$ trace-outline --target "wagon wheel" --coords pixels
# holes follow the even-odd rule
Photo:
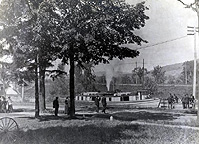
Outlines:
[[[0,143],[3,144],[7,144],[15,142],[17,138],[17,132],[19,129],[17,122],[13,119],[8,117],[4,117],[0,119],[0,135],[1,139]]]

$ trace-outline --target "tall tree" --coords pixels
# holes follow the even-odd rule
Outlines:
[[[139,53],[138,51],[130,49],[126,47],[122,46],[122,44],[132,43],[141,44],[141,42],[147,42],[133,33],[135,29],[139,29],[145,25],[145,20],[148,19],[144,12],[147,9],[144,5],[144,3],[140,3],[135,6],[129,5],[123,1],[119,0],[111,1],[113,0],[75,0],[71,1],[70,0],[66,1],[57,1],[56,6],[57,10],[60,12],[59,23],[56,24],[60,26],[57,30],[59,34],[56,43],[64,47],[63,51],[60,56],[63,62],[70,64],[70,86],[71,108],[70,116],[74,116],[75,112],[74,95],[74,72],[75,64],[82,65],[82,63],[86,63],[93,62],[95,65],[101,62],[106,63],[116,57],[122,59],[126,57],[130,57],[132,58],[138,55]]]
[[[21,51],[25,50],[20,47],[25,45],[32,48],[32,57],[28,59],[30,63],[33,59],[35,63],[35,67],[40,67],[42,63],[41,57],[42,59],[47,54],[42,55],[42,50],[47,46],[46,51],[51,52],[53,51],[47,48],[52,47],[55,51],[55,57],[61,58],[63,63],[70,64],[70,102],[71,108],[70,115],[72,118],[75,114],[74,85],[75,64],[81,66],[85,63],[90,63],[97,64],[101,62],[106,63],[116,57],[123,59],[127,57],[133,58],[139,54],[139,52],[124,46],[122,44],[133,43],[141,45],[141,42],[147,42],[134,33],[135,29],[139,29],[145,25],[145,20],[149,19],[144,13],[147,8],[145,7],[143,2],[136,5],[135,6],[126,4],[124,0],[65,0],[44,1],[27,1],[18,7],[22,8],[25,4],[29,9],[20,9],[19,12],[24,14],[29,10],[29,15],[21,15],[21,19],[17,18],[11,19],[11,22],[16,23],[17,21],[17,29],[13,32],[19,32],[19,36],[15,45],[19,46]],[[8,29],[3,29],[9,31],[6,33],[11,33],[12,27]],[[52,58],[53,54],[49,57]],[[45,43],[46,40],[49,43]],[[23,42],[22,38],[25,39]],[[20,2],[25,2],[21,0]],[[16,41],[15,36],[14,39]]]
[[[154,70],[152,72],[152,76],[154,77],[155,81],[157,84],[161,84],[165,82],[166,78],[165,75],[165,71],[163,71],[162,67],[158,65],[159,66],[154,67]]]
[[[51,46],[51,33],[44,28],[46,27],[50,27],[49,20],[47,19],[51,16],[45,11],[52,11],[51,6],[49,5],[43,5],[42,0],[36,2],[34,1],[25,1],[21,0],[16,2],[15,0],[11,1],[3,0],[1,4],[1,11],[2,17],[0,17],[2,23],[3,29],[1,33],[2,38],[6,39],[10,46],[13,50],[13,56],[16,61],[14,61],[14,67],[17,69],[21,69],[25,68],[29,70],[36,72],[34,76],[36,80],[39,72],[39,78],[34,82],[40,81],[40,85],[36,84],[34,86],[40,86],[40,89],[35,87],[35,91],[40,90],[40,92],[35,92],[35,96],[36,100],[35,104],[37,109],[39,109],[38,105],[39,93],[41,96],[41,107],[43,111],[45,108],[45,72],[46,68],[52,65],[51,62],[55,59],[54,54],[60,49],[56,49]],[[54,12],[49,14],[55,14]],[[22,61],[22,66],[21,64]],[[39,71],[38,70],[39,67]]]
[[[139,78],[139,82],[138,80],[137,83],[142,84],[144,79],[143,77],[145,76],[143,75],[148,73],[148,72],[146,68],[142,69],[144,68],[139,67],[135,68],[134,68],[133,72],[132,70],[133,76],[134,77],[136,78],[137,77]]]

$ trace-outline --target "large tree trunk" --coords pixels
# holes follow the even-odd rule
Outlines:
[[[37,62],[37,58],[35,58],[35,64],[36,62],[35,71],[35,118],[38,118],[39,116],[39,95],[38,80],[38,71]]]
[[[75,90],[74,80],[74,76],[75,72],[74,74],[75,69],[74,62],[74,55],[73,48],[71,45],[70,50],[70,72],[69,70],[70,76],[70,116],[71,118],[75,117],[75,95],[74,88]]]
[[[45,72],[44,68],[40,67],[39,72],[39,83],[40,81],[39,85],[40,89],[39,88],[40,94],[40,109],[42,113],[46,108],[45,97]]]
[[[45,93],[46,95],[45,90],[46,90],[45,87],[45,69],[42,74],[43,75],[42,78],[42,83],[43,81],[42,86],[43,91],[42,92],[42,96],[44,100],[43,103],[44,109],[46,109],[46,100]]]

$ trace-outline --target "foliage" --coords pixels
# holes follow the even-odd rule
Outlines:
[[[163,71],[161,66],[157,65],[159,66],[154,67],[154,70],[152,72],[152,76],[154,77],[155,81],[157,84],[161,84],[165,82],[166,77],[165,76],[165,71]]]
[[[175,84],[176,82],[176,78],[174,76],[170,76],[170,75],[166,77],[167,83],[170,84]]]
[[[123,60],[126,56],[132,58],[138,55],[140,53],[138,51],[130,49],[126,47],[122,46],[122,44],[132,43],[141,44],[141,42],[147,42],[140,37],[135,35],[133,31],[136,29],[139,29],[145,25],[145,20],[149,18],[143,13],[147,8],[143,4],[145,3],[140,3],[135,6],[131,6],[120,0],[116,1],[109,0],[95,1],[96,0],[90,1],[85,0],[83,1],[78,1],[56,1],[56,6],[55,7],[61,14],[55,17],[51,17],[51,21],[55,20],[54,26],[56,29],[56,33],[59,33],[59,35],[54,37],[55,40],[53,44],[57,46],[63,47],[63,50],[60,52],[59,57],[65,63],[70,62],[70,89],[71,105],[72,109],[71,114],[74,113],[74,67],[75,61],[79,66],[83,66],[84,63],[89,63],[91,62],[96,65],[101,62],[106,63],[116,57]],[[59,25],[59,27],[55,26]]]
[[[61,97],[65,97],[69,95],[69,86],[68,84],[69,80],[66,76],[63,76],[59,77],[55,79],[53,80],[55,81],[49,81],[49,88],[50,86],[49,91],[50,96],[48,100],[52,100],[54,96],[55,97],[56,96]]]
[[[96,83],[105,84],[106,82],[106,76],[104,74],[101,76],[97,76],[95,77],[95,81]]]
[[[63,61],[67,63],[69,59],[70,47],[73,47],[73,51],[74,59],[78,64],[87,63],[91,61],[95,64],[102,62],[106,63],[111,60],[115,57],[122,59],[126,57],[133,57],[138,56],[139,52],[120,45],[127,43],[135,43],[141,45],[141,42],[147,42],[136,35],[132,32],[136,29],[139,29],[145,25],[145,20],[149,18],[143,13],[146,8],[141,2],[134,7],[126,4],[125,2],[117,1],[114,2],[110,0],[94,1],[90,1],[84,0],[86,1],[63,2],[57,2],[56,8],[60,11],[61,15],[59,17],[51,18],[52,19],[57,19],[58,23],[55,24],[61,26],[57,28],[57,32],[60,33],[55,44],[64,46],[67,45],[63,51],[60,55]]]
[[[92,70],[93,67],[92,64],[84,64],[84,68],[82,70],[82,68],[77,66],[75,70],[76,88],[76,93],[79,93],[87,91],[96,91],[95,84],[94,85],[95,81],[95,76]]]
[[[139,52],[123,46],[123,44],[132,43],[141,45],[141,43],[146,41],[134,33],[135,30],[145,26],[145,21],[149,18],[144,13],[147,9],[144,5],[144,1],[134,6],[126,4],[125,1],[117,0],[114,1],[110,0],[71,0],[33,1],[26,1],[20,0],[16,2],[13,0],[12,1],[4,0],[1,4],[1,18],[3,29],[0,35],[9,43],[12,53],[15,58],[15,63],[23,63],[21,66],[16,64],[19,68],[34,69],[36,70],[35,81],[37,76],[36,67],[39,67],[39,73],[44,70],[52,64],[51,62],[57,58],[61,59],[63,63],[68,64],[70,61],[70,85],[71,107],[74,107],[74,65],[77,65],[81,67],[85,64],[89,64],[91,61],[93,64],[106,63],[116,57],[123,59],[127,57],[133,58],[139,54]]]
[[[131,78],[127,75],[125,75],[121,77],[121,83],[124,84],[131,84],[132,82],[131,83]]]
[[[53,79],[48,81],[49,85],[50,85],[49,92],[51,96],[50,95],[49,100],[51,100],[52,102],[53,98],[53,97],[57,96],[61,97],[65,97],[69,95],[69,83],[68,85],[69,80],[68,76],[64,73],[54,76],[53,74]],[[64,66],[63,64],[59,64],[57,70],[60,71],[64,71]]]
[[[180,76],[181,82],[182,80],[184,84],[192,84],[193,82],[193,77],[194,65],[193,61],[187,61],[183,63],[183,71],[182,71]],[[197,74],[198,76],[199,72],[197,69]],[[199,66],[198,62],[197,64],[197,68]]]
[[[143,78],[145,74],[148,74],[148,72],[146,68],[142,69],[144,68],[139,67],[135,68],[134,68],[133,72],[132,70],[133,78],[137,79],[138,76],[138,80],[136,80],[137,83],[142,84],[143,82]]]
[[[192,84],[193,82],[193,72],[194,66],[193,61],[186,61],[188,62],[184,62],[183,65],[183,72],[182,70],[181,74],[184,78],[184,83],[187,84]]]
[[[145,77],[145,79],[144,88],[150,91],[151,94],[157,94],[158,90],[158,86],[156,82],[155,82],[153,78],[147,77]]]

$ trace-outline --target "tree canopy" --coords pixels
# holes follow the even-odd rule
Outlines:
[[[41,72],[41,70],[51,66],[51,62],[57,59],[61,59],[63,63],[70,64],[70,82],[71,116],[74,115],[75,111],[74,96],[75,96],[74,89],[74,85],[75,65],[84,68],[84,64],[88,64],[92,62],[94,64],[107,63],[114,58],[124,59],[125,57],[133,58],[139,55],[139,51],[123,46],[123,44],[133,43],[139,45],[143,42],[148,42],[135,34],[135,30],[145,26],[145,21],[150,18],[144,13],[148,8],[144,5],[144,1],[135,5],[129,5],[123,0],[41,0],[37,1],[9,0],[3,0],[1,3],[1,15],[0,20],[2,28],[3,27],[0,33],[1,38],[5,39],[9,44],[16,61],[15,62],[19,60],[24,62],[24,65],[19,65],[16,67],[33,67],[35,72],[35,77],[37,77],[37,66]]]

